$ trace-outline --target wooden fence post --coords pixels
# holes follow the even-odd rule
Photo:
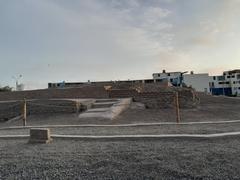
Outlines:
[[[26,99],[24,98],[22,106],[22,114],[23,122],[23,126],[26,126],[27,122],[26,124],[27,112],[27,106]]]
[[[76,113],[78,116],[80,109],[80,102],[78,101],[76,101]]]
[[[179,123],[180,121],[180,115],[179,102],[179,96],[177,91],[175,94],[174,100],[175,98],[175,102],[176,114],[176,122]]]

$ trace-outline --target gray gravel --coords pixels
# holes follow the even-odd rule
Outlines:
[[[53,143],[37,145],[27,144],[27,139],[16,140],[10,139],[6,140],[0,139],[0,179],[240,179],[240,138],[227,137],[229,138],[215,138],[208,140],[191,139],[185,140],[181,139],[149,140],[113,141],[95,140],[87,141],[54,139]],[[173,125],[152,126],[132,128],[126,127],[117,128],[113,127],[103,128],[52,128],[52,133],[61,134],[98,135],[127,134],[154,134],[177,133],[216,133],[234,131],[240,131],[240,123],[231,123],[233,124],[193,125],[185,125],[181,126]],[[75,114],[48,115],[28,116],[28,125],[67,124],[117,124],[151,122],[175,122],[174,110],[140,109],[129,110],[122,113],[115,121],[111,121],[104,119],[78,119]],[[240,119],[240,100],[236,99],[217,97],[204,96],[201,100],[200,106],[196,109],[185,109],[181,110],[182,122],[195,121],[214,121]],[[0,135],[9,134],[29,134],[29,129],[24,130],[1,130]],[[16,125],[22,125],[21,121],[6,123],[0,123],[1,127]]]
[[[219,138],[211,140],[167,140],[159,140],[119,141],[99,141],[55,140],[50,144],[35,145],[31,144],[27,144],[26,140],[0,140],[0,179],[240,179],[240,139],[227,138],[221,139]]]
[[[75,114],[45,114],[41,115],[35,115],[27,116],[27,125],[31,126],[38,125],[56,125],[60,124],[65,125],[86,124],[112,124],[113,122],[112,120],[100,118],[81,118],[81,119]],[[22,126],[23,123],[21,119],[18,120],[9,122],[1,123],[0,121],[0,127],[18,126]]]

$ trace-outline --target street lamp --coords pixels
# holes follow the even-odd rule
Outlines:
[[[20,78],[21,80],[22,76],[23,75],[18,75],[20,76],[15,77],[17,76],[12,76],[12,77],[15,81],[16,87],[16,91],[18,88],[18,82]]]

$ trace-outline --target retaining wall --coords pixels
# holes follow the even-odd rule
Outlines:
[[[68,100],[35,100],[33,101],[27,101],[27,116],[32,115],[36,115],[40,114],[42,115],[46,114],[67,113],[76,113],[76,103],[72,101]],[[0,103],[0,121],[6,121],[12,118],[19,117],[22,113],[23,105],[23,101],[19,101],[17,102]],[[81,105],[80,110],[80,111],[84,109],[83,105],[82,107]]]
[[[8,92],[0,92],[0,101],[15,100],[23,100],[24,98],[29,99],[45,99],[64,98],[108,98],[108,94],[104,87],[86,86],[85,87],[77,88],[56,89],[50,89],[34,90],[28,91]]]
[[[176,91],[154,92],[138,92],[135,90],[125,90],[119,89],[121,90],[114,89],[116,90],[110,90],[109,93],[109,97],[112,98],[123,98],[132,97],[134,101],[140,102],[144,103],[147,107],[152,108],[175,108],[176,94],[176,92],[178,92],[178,96],[179,104],[180,108],[192,108],[196,106],[197,102],[196,96],[194,92],[191,90],[185,90],[187,89]]]

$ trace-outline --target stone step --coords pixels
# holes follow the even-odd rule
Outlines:
[[[114,105],[115,102],[97,102],[93,104],[92,108],[108,108]]]
[[[84,113],[94,113],[101,112],[105,112],[110,110],[110,108],[91,108],[93,109],[89,109]]]
[[[111,102],[101,102],[94,103],[93,107],[94,106],[98,108],[89,109],[85,112],[80,114],[79,117],[80,118],[97,118],[112,119],[116,118],[120,113],[129,107],[132,101],[132,98],[126,98],[128,99],[123,99],[119,100],[116,102],[115,103]]]
[[[111,102],[114,102],[112,103],[119,101],[115,99],[97,99],[96,102],[97,103]]]

